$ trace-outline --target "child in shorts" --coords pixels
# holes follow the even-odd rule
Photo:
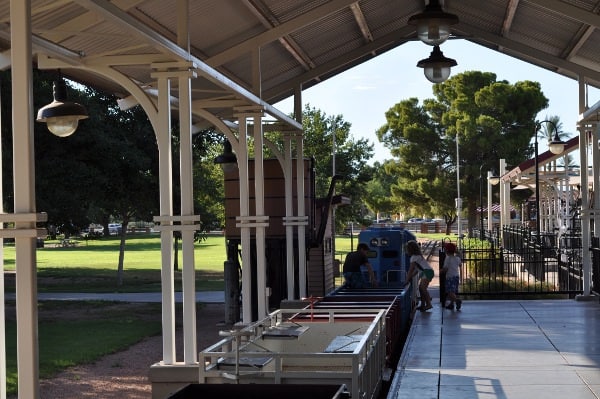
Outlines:
[[[453,311],[456,303],[456,310],[460,310],[462,305],[462,300],[458,296],[458,292],[460,276],[461,258],[456,255],[456,245],[452,243],[446,243],[444,247],[446,256],[444,260],[442,271],[445,273],[445,291],[450,302],[445,308]]]
[[[419,244],[413,240],[409,240],[406,245],[406,249],[407,253],[410,257],[410,266],[406,277],[407,285],[415,275],[419,274],[419,280],[418,287],[421,299],[421,304],[417,309],[423,312],[432,308],[431,297],[428,291],[428,287],[434,276],[434,270],[423,256]]]

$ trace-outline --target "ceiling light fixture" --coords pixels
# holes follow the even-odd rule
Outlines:
[[[232,146],[228,139],[223,143],[223,153],[219,155],[215,158],[214,163],[220,165],[224,172],[228,173],[229,172],[233,172],[237,167],[237,158],[235,154],[232,150]]]
[[[67,137],[74,133],[77,129],[79,120],[89,118],[86,109],[81,105],[77,103],[67,101],[67,94],[66,85],[59,71],[59,77],[53,84],[53,102],[41,108],[38,112],[36,121],[41,122],[45,122],[50,132],[59,137]]]
[[[417,26],[417,34],[420,40],[426,44],[431,45],[439,45],[446,41],[450,35],[450,25],[458,24],[459,20],[456,15],[444,12],[438,0],[430,0],[422,13],[411,16],[408,20],[408,24]]]
[[[451,67],[456,66],[457,62],[453,59],[444,57],[444,56],[439,47],[436,45],[428,58],[420,60],[417,64],[417,67],[424,68],[424,74],[429,81],[433,83],[443,83],[450,75]]]

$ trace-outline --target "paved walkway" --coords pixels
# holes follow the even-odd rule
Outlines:
[[[38,300],[99,300],[114,301],[137,302],[161,302],[161,292],[154,292],[152,293],[38,293]],[[224,291],[202,291],[196,293],[196,301],[206,303],[224,303]],[[175,298],[176,302],[182,302],[182,292],[175,292]],[[15,300],[15,293],[6,293],[4,297],[8,300]]]
[[[388,395],[388,399],[412,398],[427,399],[530,399],[534,398],[555,399],[600,399],[600,305],[597,300],[588,302],[571,300],[483,301],[464,301],[462,311],[444,310],[436,299],[432,311],[424,313],[417,312]]]

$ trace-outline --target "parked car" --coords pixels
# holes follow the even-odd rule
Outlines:
[[[431,223],[432,221],[432,219],[426,218],[412,218],[408,220],[408,223]]]
[[[119,223],[112,223],[108,225],[109,229],[109,234],[112,235],[117,235],[121,233],[122,225]]]

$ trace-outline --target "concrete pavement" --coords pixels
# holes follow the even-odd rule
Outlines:
[[[430,311],[416,314],[387,398],[454,399],[484,398],[489,399],[529,399],[534,398],[557,399],[600,399],[600,306],[597,301],[555,300],[482,301],[464,301],[461,311],[442,309],[439,301],[434,302],[434,308]]]

